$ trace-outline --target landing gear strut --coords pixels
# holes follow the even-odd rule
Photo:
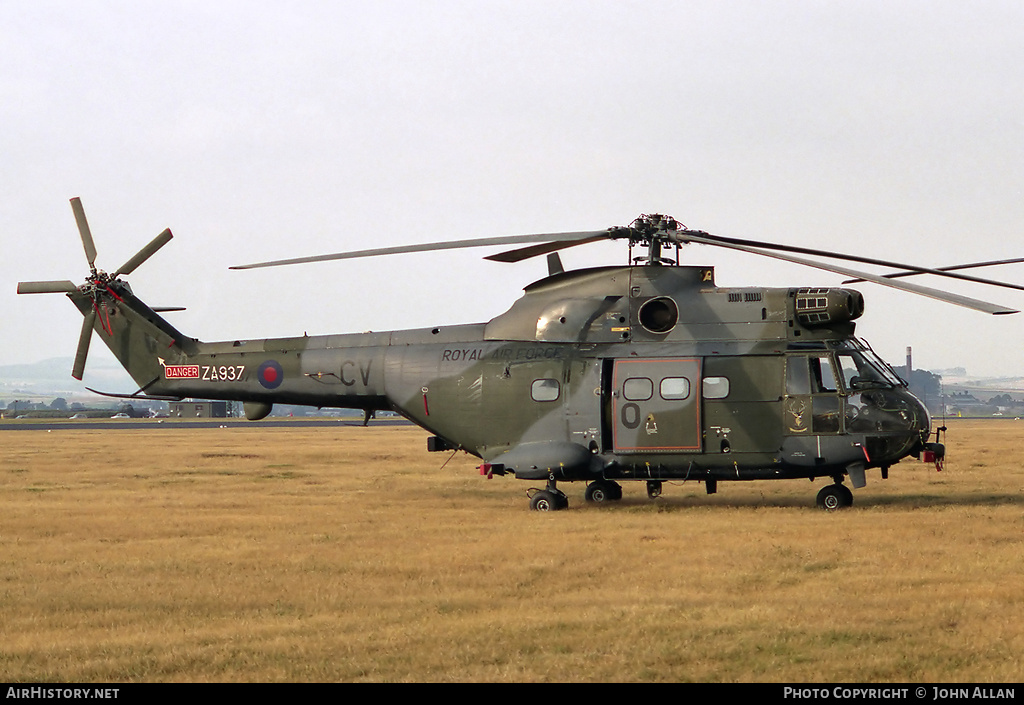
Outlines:
[[[827,511],[832,511],[852,506],[853,500],[853,495],[850,489],[837,481],[835,484],[824,487],[819,492],[816,499],[817,506]]]

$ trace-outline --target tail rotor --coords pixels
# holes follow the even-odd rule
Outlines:
[[[75,379],[82,380],[92,335],[104,299],[120,298],[112,288],[127,288],[120,276],[130,274],[172,239],[171,231],[167,228],[126,262],[112,276],[96,268],[97,251],[81,200],[77,197],[71,199],[71,205],[83,245],[90,272],[85,282],[79,286],[68,280],[18,282],[17,294],[63,293],[74,299],[79,297],[91,299],[91,305],[80,306],[85,313],[75,357],[72,375]]]

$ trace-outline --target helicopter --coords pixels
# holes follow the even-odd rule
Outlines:
[[[99,336],[139,386],[137,392],[107,396],[172,400],[191,398],[241,401],[247,419],[262,420],[279,403],[363,410],[367,420],[377,411],[393,411],[426,430],[428,451],[465,451],[481,459],[480,473],[545,483],[527,490],[531,510],[566,510],[570,501],[558,483],[584,482],[587,503],[621,500],[623,481],[645,482],[649,498],[660,497],[665,481],[699,481],[714,495],[720,482],[780,479],[831,479],[816,495],[816,505],[829,511],[853,505],[853,489],[865,487],[868,470],[878,469],[885,480],[891,466],[908,457],[943,460],[942,427],[933,432],[929,412],[893,369],[853,332],[866,307],[861,292],[847,287],[718,288],[713,267],[679,264],[679,250],[689,244],[711,245],[805,265],[996,315],[1012,314],[1017,310],[904,281],[909,275],[930,274],[1018,289],[1023,287],[964,274],[963,269],[1022,261],[1005,260],[931,269],[859,256],[721,236],[689,229],[667,214],[640,215],[630,225],[590,231],[492,237],[355,251],[235,266],[242,269],[480,246],[514,246],[485,259],[511,263],[546,254],[549,275],[531,284],[507,311],[484,323],[365,333],[204,342],[184,335],[159,314],[172,309],[147,306],[124,279],[173,238],[166,229],[110,275],[96,267],[97,251],[80,199],[70,200],[91,273],[80,286],[66,280],[20,282],[18,294],[65,293],[84,316],[72,372],[81,381],[93,333]],[[628,243],[629,263],[565,271],[558,252],[569,246],[616,239]],[[879,276],[806,256],[884,266],[902,271]]]

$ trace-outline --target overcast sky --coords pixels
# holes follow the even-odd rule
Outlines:
[[[256,271],[228,271],[232,264],[419,242],[527,233],[598,229],[627,224],[640,213],[667,212],[690,227],[732,237],[769,240],[935,266],[1024,255],[1024,5],[1020,1],[822,2],[431,1],[313,2],[87,2],[2,1],[0,9],[0,365],[74,355],[82,317],[62,295],[15,296],[17,280],[84,279],[88,271],[68,200],[81,196],[99,250],[98,266],[112,272],[166,226],[176,238],[129,278],[135,291],[151,305],[188,307],[168,317],[183,333],[210,340],[398,329],[485,321],[507,309],[527,284],[545,275],[544,258],[511,265],[482,261],[494,249],[323,263]],[[895,365],[913,345],[916,366],[931,369],[965,366],[972,375],[1024,375],[1024,314],[996,317],[861,283],[867,306],[857,332]],[[683,255],[693,264],[713,264],[722,286],[818,286],[839,284],[843,276],[693,245]],[[625,262],[622,247],[608,242],[564,252],[566,268]],[[1024,309],[1024,292],[950,284],[954,291]],[[1024,264],[978,272],[1024,285]],[[90,359],[112,356],[95,340]]]

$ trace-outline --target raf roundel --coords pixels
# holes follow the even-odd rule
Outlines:
[[[262,386],[268,389],[275,389],[282,383],[284,375],[283,369],[279,363],[274,360],[267,360],[259,366],[257,373],[258,380]]]

